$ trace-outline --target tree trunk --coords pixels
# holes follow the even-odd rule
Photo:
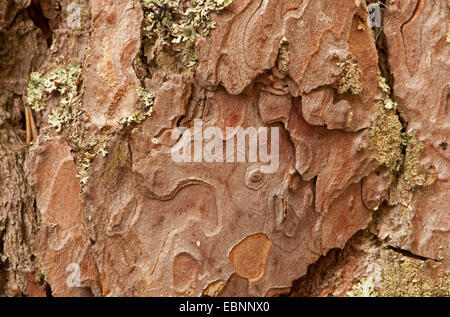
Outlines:
[[[445,0],[428,1],[234,0],[3,0],[0,5],[0,296],[449,296],[449,152],[448,100],[450,95],[449,34],[450,3]]]

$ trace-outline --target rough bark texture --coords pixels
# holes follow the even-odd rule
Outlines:
[[[449,2],[445,0],[400,0],[383,2],[383,28],[371,28],[367,23],[367,0],[234,0],[231,4],[217,0],[76,0],[1,0],[0,13],[0,296],[449,296],[449,252],[450,158],[447,146],[450,134],[448,107],[450,92]],[[259,163],[175,163],[171,158],[171,128],[182,127],[194,131],[194,119],[202,119],[203,127],[280,127],[280,166],[274,174],[262,174]],[[25,107],[31,107],[39,134],[30,144],[26,145]],[[75,264],[80,268],[80,285],[67,282]]]

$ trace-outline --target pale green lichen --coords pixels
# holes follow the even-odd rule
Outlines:
[[[58,65],[50,67],[43,75],[37,72],[32,72],[30,75],[30,80],[27,89],[27,94],[26,101],[28,105],[30,105],[33,110],[38,111],[44,110],[46,106],[44,99],[57,91],[62,97],[60,102],[62,106],[70,106],[74,101],[78,94],[78,86],[81,73],[81,64],[77,63],[70,63],[67,67]]]
[[[383,100],[384,106],[385,108],[389,110],[394,109],[392,110],[396,111],[398,104],[391,99],[391,98],[388,97]],[[379,85],[382,89],[387,95],[390,95],[391,89],[386,80],[384,77],[381,77],[379,84]]]
[[[56,131],[56,132],[60,132],[64,126],[66,126],[71,122],[81,115],[83,112],[82,110],[74,107],[66,106],[62,106],[52,110],[52,111],[48,116],[48,123],[57,130]]]
[[[155,95],[156,94],[147,92],[144,88],[141,87],[136,90],[142,105],[143,111],[138,111],[130,115],[119,120],[120,125],[128,126],[133,123],[139,124],[144,120],[152,115],[153,111],[153,106]]]
[[[389,168],[391,172],[397,176],[390,192],[391,198],[405,206],[408,206],[414,189],[420,186],[429,186],[435,181],[436,175],[433,171],[431,166],[424,168],[420,166],[420,157],[424,147],[423,143],[417,139],[415,131],[411,131],[407,133],[402,132],[403,128],[396,110],[397,104],[389,98],[378,102],[375,107],[378,116],[369,129],[369,148],[372,158],[376,159],[379,163]],[[389,102],[394,104],[388,107]]]
[[[391,100],[393,99],[387,98],[383,100],[383,102],[385,109],[390,110],[396,111],[398,104],[395,102]]]
[[[450,29],[447,33],[447,42],[449,42],[450,44]]]
[[[347,292],[347,296],[350,297],[378,297],[378,293],[375,286],[373,282],[373,277],[369,277],[367,278],[362,278],[359,283],[353,286],[351,291]]]
[[[196,64],[197,58],[195,50],[195,42],[199,37],[208,35],[211,30],[215,28],[215,22],[211,20],[211,12],[219,12],[232,3],[232,0],[140,0],[145,16],[142,29],[144,37],[144,53],[147,58],[147,64],[155,63],[160,66],[175,71],[183,71],[191,68]],[[181,63],[181,65],[175,65]]]
[[[288,40],[284,37],[280,40],[280,46],[278,55],[277,60],[278,68],[282,73],[286,73],[288,72],[289,60],[289,44]]]
[[[405,160],[404,160],[402,177],[405,183],[408,184],[409,190],[417,184],[422,184],[423,180],[423,175],[420,175],[419,170],[420,156],[424,149],[424,145],[418,140],[415,131],[412,131],[406,134],[406,139]]]
[[[418,140],[415,131],[410,131],[410,132],[402,134],[403,142],[403,159],[401,167],[398,172],[396,180],[391,188],[390,194],[391,200],[406,206],[410,209],[409,205],[413,194],[416,188],[429,186],[435,182],[437,176],[435,171],[431,165],[421,166],[420,157],[424,149],[423,143]]]
[[[421,169],[420,162],[420,157],[424,149],[423,143],[418,140],[415,131],[411,131],[404,135],[405,143],[405,153],[402,171],[400,175],[399,182],[399,188],[402,193],[407,193],[413,191],[416,187],[423,186],[428,186],[432,184],[436,180],[436,175],[432,173],[426,173],[425,170]]]
[[[340,80],[338,91],[339,95],[350,91],[352,94],[357,95],[363,92],[364,88],[361,82],[361,77],[362,71],[357,63],[356,59],[350,55],[342,61],[337,63],[337,66],[341,68],[343,72],[343,74]]]

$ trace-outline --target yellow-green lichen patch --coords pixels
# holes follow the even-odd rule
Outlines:
[[[283,37],[280,41],[280,45],[277,62],[278,68],[282,73],[286,73],[288,72],[289,58],[289,43],[285,37]]]
[[[28,105],[30,105],[33,110],[38,111],[42,111],[46,106],[41,102],[45,93],[48,93],[44,87],[42,83],[42,77],[40,73],[36,72],[32,72],[30,75],[30,79],[28,84],[26,101]]]
[[[442,266],[442,263],[437,263],[431,268],[426,268],[426,264],[424,261],[401,256],[390,250],[390,255],[386,260],[386,264],[382,276],[382,281],[378,290],[380,295],[386,297],[437,297],[450,296],[450,286],[449,273],[439,269],[437,266]]]
[[[338,91],[339,95],[350,91],[352,94],[357,95],[363,92],[364,88],[360,80],[361,75],[362,71],[357,63],[356,59],[350,55],[343,61],[336,64],[343,70],[343,74],[340,80]]]
[[[36,111],[43,111],[46,107],[46,99],[52,95],[57,93],[59,97],[59,102],[51,111],[48,115],[48,124],[55,129],[56,134],[64,131],[64,135],[74,148],[74,158],[78,171],[77,177],[80,179],[80,184],[84,187],[89,179],[88,174],[92,161],[98,154],[107,155],[106,148],[109,137],[104,135],[99,135],[92,137],[86,138],[83,134],[82,122],[81,118],[84,112],[82,109],[82,99],[83,91],[81,78],[82,67],[80,63],[70,63],[66,66],[58,65],[50,66],[45,73],[41,74],[35,72],[30,75],[30,80],[27,91],[27,103]],[[51,135],[44,135],[44,140],[50,139]]]
[[[137,95],[138,95],[143,107],[146,109],[152,108],[155,96],[155,95],[152,91],[152,93],[147,92],[144,88],[140,87],[136,90]]]
[[[399,171],[403,161],[403,154],[402,152],[403,148],[402,125],[397,114],[391,109],[386,109],[383,101],[379,101],[375,106],[375,111],[377,112],[378,116],[374,123],[373,123],[369,129],[369,149],[373,158],[390,169],[393,173]]]
[[[159,69],[168,70],[174,72],[183,72],[190,69],[196,64],[197,58],[195,51],[195,42],[199,37],[208,35],[211,30],[215,28],[215,24],[211,19],[211,12],[219,12],[232,3],[231,0],[139,0],[144,10],[144,18],[142,30],[144,38],[144,54],[151,69]]]
[[[153,111],[153,106],[155,95],[156,94],[147,92],[144,88],[141,87],[137,89],[137,95],[138,95],[142,105],[142,111],[139,111],[132,114],[119,120],[119,123],[124,126],[127,126],[133,123],[140,123],[144,120],[152,115]]]
[[[51,67],[43,74],[36,72],[30,73],[30,79],[27,90],[26,102],[34,111],[43,111],[46,107],[45,99],[57,92],[60,96],[59,104],[48,116],[48,122],[52,127],[56,128],[56,132],[60,132],[63,127],[67,127],[74,122],[76,122],[78,118],[83,112],[80,105],[81,102],[80,79],[82,69],[80,63],[71,63],[67,66],[56,65]]]

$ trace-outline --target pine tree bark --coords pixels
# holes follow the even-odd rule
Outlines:
[[[445,0],[366,1],[296,0],[202,0],[3,0],[0,9],[0,296],[449,296],[449,196],[448,109],[450,74],[448,61],[449,41],[449,2]],[[194,134],[198,122],[203,133],[212,127],[271,128],[279,130],[279,163],[274,173],[262,173],[263,162],[208,162],[174,162],[171,150],[176,142],[170,133],[177,127]],[[382,25],[370,25],[368,6],[380,11]]]

